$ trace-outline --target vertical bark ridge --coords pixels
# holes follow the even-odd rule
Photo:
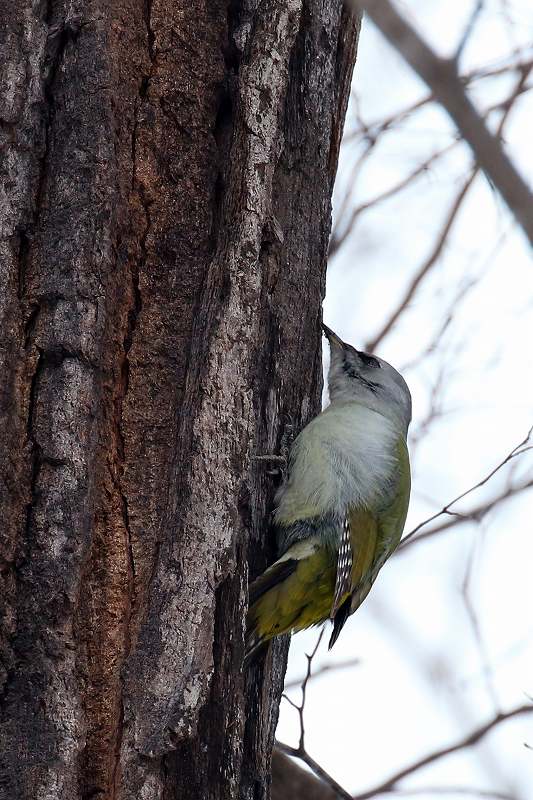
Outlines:
[[[126,701],[127,738],[123,751],[124,773],[129,775],[124,797],[142,793],[145,779],[154,782],[154,775],[139,770],[139,752],[153,760],[157,775],[157,761],[177,748],[180,741],[195,738],[201,709],[205,705],[213,678],[213,642],[215,607],[213,589],[235,571],[235,545],[245,536],[235,503],[243,481],[255,427],[250,386],[251,361],[259,317],[260,284],[259,253],[269,205],[271,179],[277,155],[280,107],[286,84],[291,46],[297,30],[300,4],[275,3],[258,13],[246,61],[240,63],[236,95],[236,112],[216,254],[211,263],[192,336],[189,368],[182,409],[176,477],[181,487],[171,495],[168,513],[171,536],[163,542],[152,585],[150,601],[159,613],[149,612],[136,649],[129,662]],[[240,711],[240,722],[218,732],[232,752],[232,764],[240,753],[243,719]],[[186,762],[185,751],[200,775],[201,746],[197,741],[187,748],[180,747],[180,763]],[[242,694],[241,676],[232,674],[223,681],[227,696]],[[217,790],[220,797],[235,795],[235,767]],[[241,604],[225,607],[234,627]],[[189,780],[184,773],[175,789],[177,793],[188,791]],[[190,463],[187,475],[180,474],[180,464]],[[140,784],[132,775],[141,773]],[[209,486],[209,504],[204,501]]]
[[[37,190],[45,146],[46,110],[40,77],[46,46],[43,21],[38,17],[30,18],[25,33],[32,57],[26,59],[21,31],[24,15],[24,3],[17,2],[0,9],[1,48],[5,58],[0,66],[0,141],[2,157],[0,164],[0,180],[3,190],[0,194],[0,322],[3,334],[0,340],[0,371],[3,377],[0,388],[0,422],[2,433],[2,447],[0,451],[0,501],[2,512],[2,525],[0,533],[0,594],[2,598],[0,623],[0,694],[5,701],[15,676],[15,656],[12,641],[16,628],[16,563],[21,555],[21,534],[25,527],[34,479],[31,445],[27,438],[32,379],[37,363],[37,354],[26,351],[26,323],[33,322],[33,316],[29,319],[22,305],[26,265],[35,218]]]

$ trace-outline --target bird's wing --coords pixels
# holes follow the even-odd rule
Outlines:
[[[375,514],[367,509],[355,508],[348,509],[343,523],[340,546],[338,551],[335,589],[330,617],[334,619],[343,603],[355,590],[371,569],[375,556],[378,537],[378,519]]]
[[[335,586],[333,599],[330,616],[333,620],[347,594],[351,592],[352,581],[351,576],[353,564],[353,550],[351,541],[350,524],[349,515],[347,514],[343,522],[339,547],[337,555],[336,576]]]
[[[372,512],[366,509],[352,507],[348,509],[343,523],[340,546],[338,551],[337,562],[336,582],[331,614],[333,618],[347,595],[351,595],[370,570],[374,561],[378,540],[379,526],[378,517]]]
[[[337,571],[334,598],[330,615],[333,621],[333,629],[329,644],[330,650],[337,639],[348,617],[352,612],[352,597],[364,581],[367,575],[371,573],[375,557],[379,531],[378,517],[367,509],[355,508],[350,508],[346,514],[337,564]]]
[[[332,597],[335,575],[335,565],[331,552],[322,546],[320,540],[314,535],[292,545],[281,558],[250,585],[249,595],[250,601],[247,619],[246,644],[247,652],[251,657],[261,643],[275,636],[295,630],[299,630],[327,620]]]
[[[271,589],[284,581],[296,570],[298,563],[297,558],[288,558],[275,563],[254,581],[250,584],[249,591],[249,603],[250,607]]]
[[[399,543],[405,522],[409,500],[410,488],[410,473],[408,453],[405,442],[401,439],[397,446],[397,480],[387,503],[375,512],[360,508],[349,508],[344,522],[338,557],[335,590],[331,613],[334,626],[329,645],[331,649],[349,615],[355,611],[366,597],[380,569]]]

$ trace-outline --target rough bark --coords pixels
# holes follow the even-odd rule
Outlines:
[[[0,63],[1,213],[0,246],[0,473],[2,614],[0,636],[0,797],[48,800],[169,800],[173,798],[262,798],[268,795],[270,754],[287,644],[275,644],[265,662],[244,675],[241,669],[248,566],[255,575],[275,554],[267,517],[275,483],[252,456],[276,450],[289,420],[297,429],[318,411],[320,388],[319,322],[330,221],[330,200],[359,27],[336,0],[195,1],[143,0],[15,0],[0,3],[2,59]]]

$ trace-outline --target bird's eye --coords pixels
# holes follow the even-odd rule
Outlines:
[[[379,362],[377,359],[362,352],[359,352],[359,356],[365,366],[372,368],[382,368]]]

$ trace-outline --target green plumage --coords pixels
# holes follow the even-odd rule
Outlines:
[[[247,620],[249,648],[266,641],[277,635],[298,631],[323,622],[330,618],[337,570],[337,555],[335,550],[322,546],[318,537],[294,543],[285,553],[282,560],[276,562],[250,585],[250,606]],[[374,512],[363,509],[351,508],[348,513],[353,560],[349,590],[343,597],[344,602],[351,596],[349,613],[353,613],[365,599],[382,565],[399,543],[408,508],[410,488],[410,474],[408,452],[404,441],[400,439],[397,445],[397,465],[395,487],[388,502]]]
[[[329,646],[335,641],[347,618],[363,602],[384,563],[399,543],[407,514],[410,490],[409,458],[405,439],[411,412],[409,391],[402,377],[386,362],[360,353],[342,342],[330,330],[328,337],[332,346],[332,360],[328,377],[332,403],[299,434],[291,449],[288,475],[276,498],[275,520],[282,553],[281,557],[251,584],[247,628],[247,659],[274,636],[297,631],[333,619],[334,629]]]

